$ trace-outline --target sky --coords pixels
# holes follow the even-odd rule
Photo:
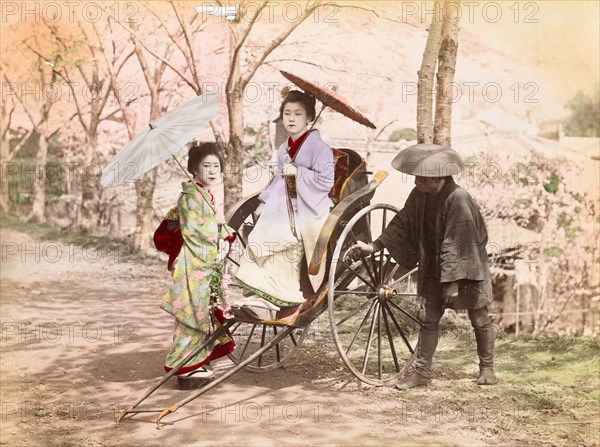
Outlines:
[[[478,7],[472,6],[474,20],[461,19],[461,27],[465,31],[474,33],[490,46],[501,49],[521,64],[530,67],[531,71],[539,81],[564,89],[564,94],[559,95],[560,98],[571,97],[577,89],[590,89],[599,79],[600,53],[600,1],[553,1],[519,2],[507,2],[465,2],[483,5]],[[484,18],[483,11],[489,11],[489,16],[498,9],[492,8],[485,9],[484,5],[495,3],[500,5],[503,17],[496,23]]]
[[[568,113],[563,106],[578,90],[591,91],[600,76],[600,1],[472,1],[464,0],[459,35],[459,48],[455,82],[462,83],[463,97],[456,104],[456,119],[461,119],[484,108],[495,106],[494,95],[498,87],[503,92],[497,103],[524,118],[533,111],[539,120],[564,118]],[[415,95],[404,94],[416,82],[434,2],[414,1],[340,1],[320,10],[319,16],[307,19],[268,59],[289,59],[259,70],[255,79],[259,82],[283,81],[275,69],[285,69],[320,83],[331,81],[340,84],[340,91],[381,126],[394,119],[411,128],[415,125]],[[62,7],[61,27],[76,29],[69,16],[92,15],[97,9],[92,5],[101,4],[124,19],[129,15],[143,10],[132,2],[30,2],[2,1],[0,5],[0,23],[20,25],[16,29],[2,26],[2,58],[17,64],[9,44],[31,36],[43,17],[48,18],[56,4]],[[250,34],[251,45],[267,45],[271,38],[270,30],[290,19],[305,6],[305,2],[270,2],[269,9],[275,20],[266,20]],[[262,100],[256,104],[248,104],[248,121],[261,114],[261,121],[276,110],[276,103],[267,110]],[[213,4],[208,1],[177,2],[181,8],[191,11],[194,6]],[[464,83],[475,84],[479,101],[470,101]],[[209,71],[222,86],[226,75],[211,68]],[[227,30],[226,25],[212,27],[214,39]],[[331,68],[326,71],[299,60]],[[163,3],[166,18],[173,11]],[[152,8],[160,8],[160,3],[151,2]],[[224,19],[204,18],[215,23]],[[366,10],[374,10],[378,17]]]

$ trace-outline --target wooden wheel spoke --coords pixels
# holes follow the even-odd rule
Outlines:
[[[267,326],[265,325],[263,325],[261,337],[261,341],[260,348],[264,347],[265,343],[266,334],[266,330]],[[262,353],[258,358],[258,366],[261,367],[262,365],[263,357]]]
[[[354,279],[354,276],[351,270],[346,269],[335,282],[335,290],[339,287],[344,288]],[[341,264],[345,267],[345,262]]]
[[[253,325],[249,335],[247,339],[241,354],[239,359],[243,359],[245,353],[255,330],[257,325]]]
[[[391,280],[399,268],[400,267],[399,264],[395,263],[394,267],[392,269],[384,278],[383,283],[386,284]],[[392,287],[391,284],[390,287]]]
[[[237,322],[229,331],[230,336],[233,336],[237,330],[242,324],[241,322]]]
[[[369,334],[366,345],[365,350],[365,354],[363,360],[362,370],[362,374],[365,374],[366,369],[368,362],[369,353],[372,339],[373,337],[375,326],[375,322],[378,316],[380,305],[377,300],[375,303],[375,310],[371,322],[369,330]]]
[[[352,266],[345,262],[342,264],[349,270],[366,285],[375,290],[376,288],[373,283],[370,282],[361,275],[355,270],[352,267]]]
[[[379,253],[379,269],[378,267],[379,273],[379,284],[384,284],[385,274],[385,273],[387,269],[388,262],[385,262],[385,254],[383,249]]]
[[[401,337],[409,350],[411,354],[415,352],[414,351],[409,341],[404,332],[397,321],[395,317],[388,307],[388,310],[390,317],[392,320]]]
[[[368,300],[352,311],[338,322],[337,321],[336,325],[338,328],[340,326],[359,312],[370,303],[371,303],[376,299],[375,297],[370,300]]]
[[[280,349],[279,345],[281,344],[279,343],[278,342],[275,346],[277,363],[281,361]],[[277,326],[273,326],[274,336],[274,338],[277,337]]]
[[[298,346],[297,342],[293,334],[293,332],[291,332],[290,331],[289,336],[291,340],[294,345],[294,346]]]
[[[405,280],[414,273],[417,272],[418,268],[419,267],[416,267],[406,273],[389,285],[390,288],[394,288],[398,286],[399,284]]]
[[[401,312],[420,326],[422,326],[422,322],[417,318],[412,315],[405,310],[400,307],[399,305],[394,302],[390,300],[388,300],[389,304]]]
[[[377,303],[374,299],[369,309],[362,321],[357,330],[346,351],[346,355],[348,355],[354,344],[360,333],[361,333],[364,326],[373,308],[376,304]]]
[[[377,333],[378,341],[378,372],[379,378],[381,381],[382,373],[382,346],[381,341],[382,343],[381,330],[381,317],[382,309],[381,304],[378,309],[377,316],[377,329],[378,335]]]
[[[361,262],[365,269],[372,282],[372,288],[376,288],[377,281],[376,281],[374,272],[372,270],[369,266],[365,257],[361,255],[360,258],[361,258]],[[350,231],[350,233],[353,243],[356,244],[357,240],[357,239],[352,231]]]
[[[387,313],[389,310],[386,304],[384,304],[383,309],[383,317],[387,335],[394,363],[396,372],[400,372],[400,367],[398,361],[396,352],[393,340],[393,335],[388,320]]]
[[[346,290],[334,290],[334,295],[343,295],[341,294],[348,295],[356,295],[360,296],[371,295],[375,295],[378,293],[375,291],[366,291]]]

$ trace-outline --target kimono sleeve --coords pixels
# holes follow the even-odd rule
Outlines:
[[[209,263],[213,262],[217,256],[218,225],[213,212],[208,205],[202,195],[202,192],[191,189],[182,194],[178,203],[179,219],[184,246],[190,250],[194,257],[204,262]]]
[[[448,198],[446,202],[446,223],[440,253],[440,282],[450,282],[465,279],[480,281],[485,280],[485,268],[487,264],[487,253],[485,248],[487,241],[487,232],[483,218],[477,206],[467,192],[461,188],[457,188]]]
[[[281,170],[284,163],[283,158],[283,154],[280,148],[277,155],[277,160],[276,164],[274,168],[274,173],[268,184],[259,196],[259,200],[264,203],[266,203],[270,196],[277,182],[281,178],[279,174]]]
[[[335,176],[335,165],[332,151],[329,146],[322,141],[319,141],[314,148],[310,148],[314,151],[311,160],[311,167],[309,168],[297,164],[298,173],[297,178],[297,186],[300,192],[305,191],[322,192],[328,194],[334,184]]]

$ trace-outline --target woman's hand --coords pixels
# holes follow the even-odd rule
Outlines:
[[[292,176],[296,176],[298,171],[296,166],[291,163],[287,163],[282,166],[282,175],[288,177]]]

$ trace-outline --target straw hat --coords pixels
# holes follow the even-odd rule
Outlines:
[[[404,173],[417,176],[430,177],[443,177],[459,174],[464,168],[464,162],[459,154],[454,150],[439,145],[422,143],[408,147],[400,152],[391,162],[392,167]]]

